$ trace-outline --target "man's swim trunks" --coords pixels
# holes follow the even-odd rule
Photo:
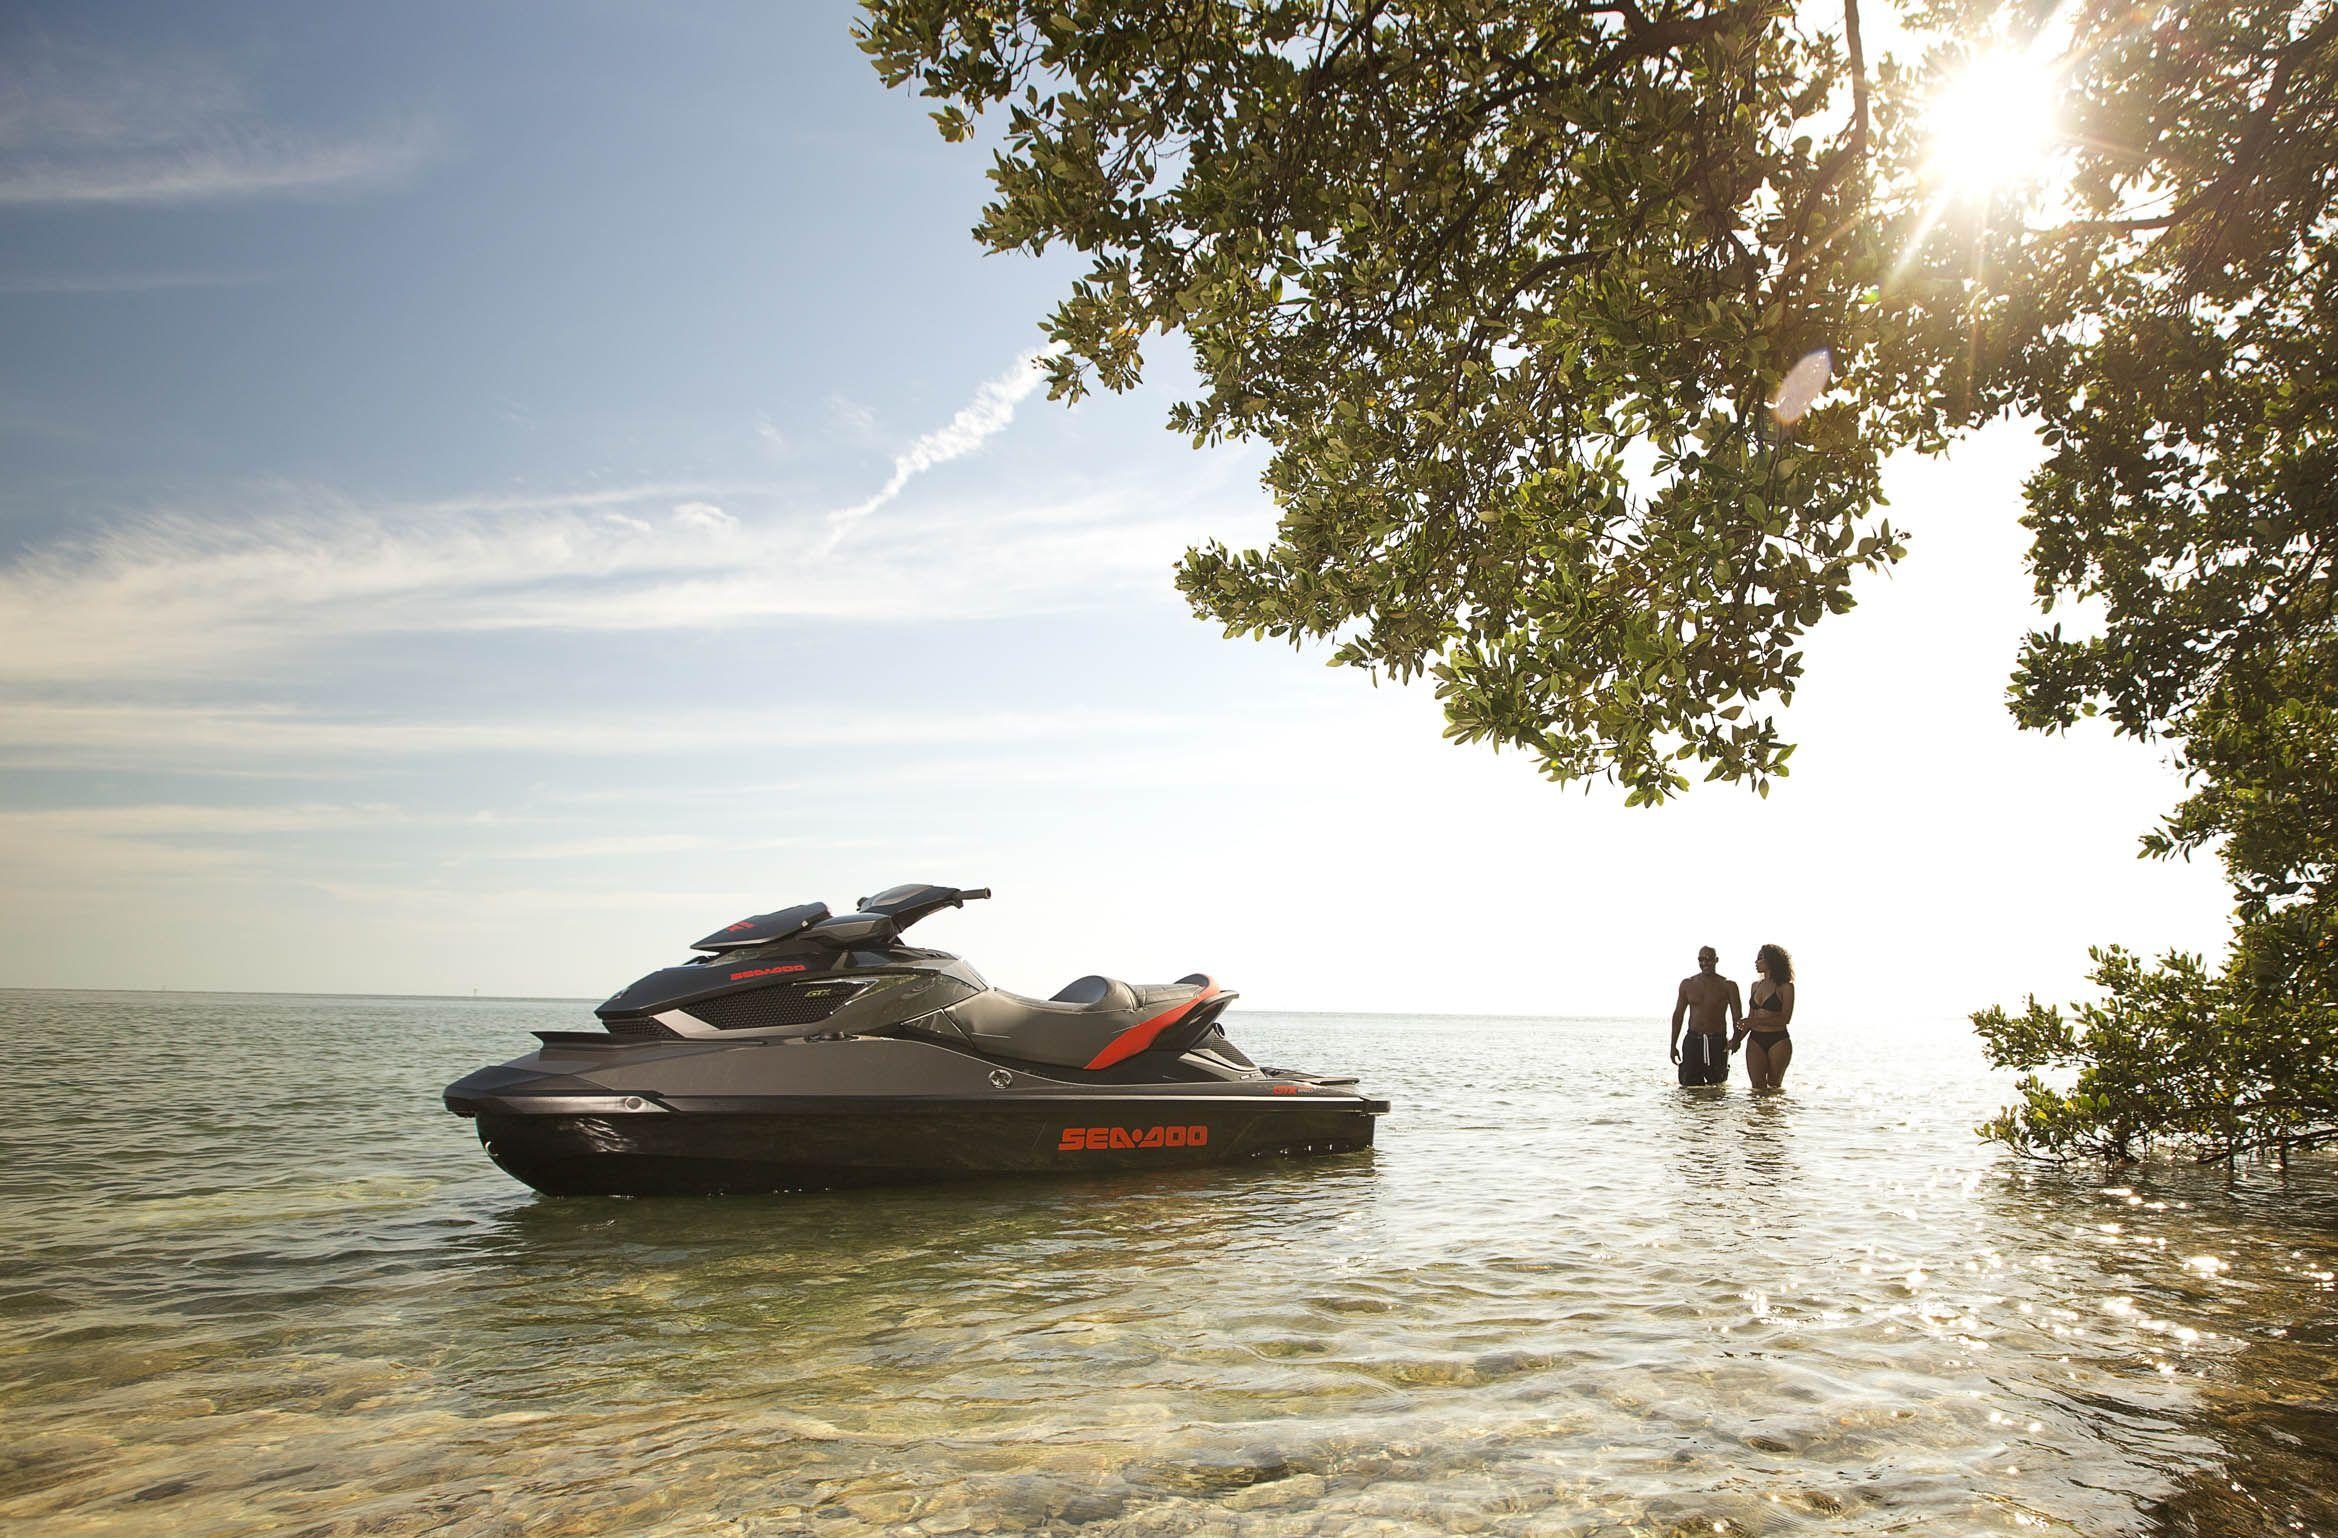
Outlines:
[[[1682,1086],[1717,1085],[1726,1082],[1728,1076],[1729,1056],[1725,1034],[1689,1030],[1683,1034],[1678,1080]]]

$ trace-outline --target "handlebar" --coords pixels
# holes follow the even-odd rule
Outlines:
[[[958,895],[961,901],[983,899],[988,899],[993,895],[988,887],[977,889],[961,889]]]

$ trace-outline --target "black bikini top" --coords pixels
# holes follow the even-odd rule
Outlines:
[[[1779,1006],[1781,995],[1777,985],[1773,985],[1771,993],[1766,1000],[1754,999],[1752,989],[1748,989],[1749,1013],[1764,1010],[1776,1010]]]

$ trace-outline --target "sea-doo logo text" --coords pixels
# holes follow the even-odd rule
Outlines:
[[[805,964],[788,964],[757,969],[738,971],[729,974],[729,979],[734,981],[773,975],[802,972],[807,969]]]
[[[1057,1151],[1099,1151],[1113,1149],[1200,1147],[1208,1143],[1208,1128],[1204,1126],[1155,1126],[1146,1127],[1070,1127],[1063,1130]]]

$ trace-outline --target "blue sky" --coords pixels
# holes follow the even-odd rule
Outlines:
[[[985,154],[941,143],[915,101],[882,92],[835,5],[518,6],[20,8],[0,29],[0,984],[602,994],[741,912],[916,880],[993,884],[1001,898],[921,933],[1031,992],[1091,969],[1149,978],[1203,968],[1275,1007],[1655,1012],[1708,939],[1741,975],[1755,943],[1783,940],[1846,1020],[1951,1013],[2023,990],[2074,987],[2089,943],[2214,945],[2225,907],[2213,869],[2137,865],[2133,839],[2181,787],[2152,747],[2015,734],[1999,702],[2026,611],[2016,488],[2035,447],[2011,424],[1889,482],[1913,555],[1814,647],[1794,778],[1766,802],[1718,790],[1651,814],[1541,783],[1518,760],[1442,745],[1433,702],[1281,647],[1227,641],[1183,611],[1169,572],[1192,540],[1257,541],[1273,527],[1252,447],[1197,452],[1161,427],[1182,363],[1163,347],[1144,391],[1067,410],[1029,388],[1037,321],[1071,269],[974,247]]]

